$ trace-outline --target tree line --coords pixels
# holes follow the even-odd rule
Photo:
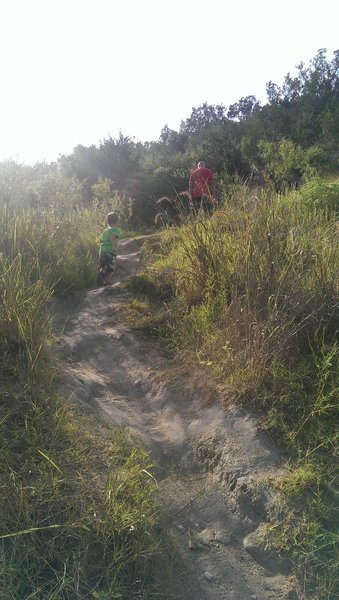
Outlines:
[[[111,196],[132,226],[147,225],[153,221],[156,210],[155,201],[162,196],[172,198],[187,189],[189,173],[199,159],[203,159],[216,173],[217,189],[239,180],[254,185],[268,185],[279,191],[288,186],[298,186],[307,177],[338,172],[339,163],[339,50],[334,52],[332,60],[327,60],[326,49],[320,49],[307,66],[301,62],[293,78],[288,72],[281,87],[271,81],[266,84],[267,103],[263,105],[251,94],[228,107],[204,103],[193,109],[189,117],[182,121],[178,132],[164,125],[158,141],[142,143],[121,134],[116,138],[109,137],[96,145],[75,147],[72,154],[61,156],[57,162],[50,165],[41,163],[33,167],[15,167],[20,179],[28,183],[31,196],[26,201],[40,203],[53,193],[53,187],[66,187],[74,202],[109,201]],[[0,176],[8,177],[8,165],[2,164]]]

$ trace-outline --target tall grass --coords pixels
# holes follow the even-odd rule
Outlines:
[[[0,599],[37,598],[73,599],[92,598],[95,591],[110,593],[110,597],[129,598],[131,591],[149,587],[156,580],[149,563],[156,546],[151,534],[156,513],[152,496],[153,483],[149,475],[150,466],[147,453],[128,440],[126,435],[113,430],[102,437],[90,433],[90,423],[64,403],[36,388],[34,398],[17,390],[16,406],[9,394],[2,405],[0,436],[2,461],[0,469],[1,493],[0,504],[2,519],[0,542],[1,565],[0,572]]]
[[[226,396],[259,410],[267,427],[285,446],[294,465],[288,476],[293,479],[293,469],[298,467],[299,473],[316,472],[317,476],[294,488],[294,496],[313,487],[319,500],[315,509],[314,494],[305,496],[305,512],[302,517],[294,513],[294,526],[287,527],[291,535],[279,537],[300,557],[308,557],[306,562],[310,566],[311,548],[326,545],[326,556],[317,553],[320,595],[329,598],[338,584],[332,579],[339,563],[334,543],[334,525],[337,515],[337,492],[331,493],[338,485],[338,419],[337,384],[339,372],[336,334],[338,326],[338,255],[336,214],[339,198],[334,202],[335,188],[331,185],[326,198],[326,184],[312,182],[299,192],[273,195],[261,190],[254,192],[243,186],[238,187],[225,196],[223,207],[210,218],[201,216],[170,232],[173,245],[155,249],[146,274],[157,287],[152,296],[159,296],[164,285],[171,285],[172,301],[166,300],[167,318],[165,325],[172,347],[190,369],[203,367],[225,392]],[[311,202],[318,188],[320,202]],[[319,506],[326,506],[328,512],[319,510]]]
[[[158,268],[168,281],[170,275],[179,318],[174,334],[179,349],[194,344],[197,355],[213,362],[216,371],[221,374],[225,383],[230,368],[234,377],[235,367],[238,371],[235,394],[252,397],[267,375],[267,366],[276,362],[278,357],[287,358],[292,350],[301,357],[310,355],[313,341],[323,336],[330,341],[335,330],[337,293],[335,276],[338,253],[336,242],[336,223],[324,214],[315,215],[300,205],[293,204],[293,197],[247,197],[247,191],[242,189],[238,205],[228,204],[211,218],[194,221],[176,231],[175,248],[151,267],[153,271]]]
[[[52,295],[52,291],[49,271],[45,271],[42,277],[35,279],[39,267],[35,261],[24,264],[23,258],[20,254],[11,261],[0,254],[0,293],[1,297],[0,312],[0,348],[2,360],[0,370],[2,377],[8,374],[14,375],[24,369],[26,377],[30,380],[35,378],[36,374],[42,364],[50,329],[50,318],[45,308]]]
[[[13,211],[4,206],[0,212],[0,227],[5,233],[0,240],[0,253],[9,260],[13,260],[20,255],[23,265],[28,264],[30,269],[34,263],[38,269],[31,274],[37,279],[40,275],[39,269],[50,269],[54,284],[54,291],[58,294],[88,287],[94,283],[97,266],[99,228],[99,213],[93,209],[67,209],[57,206],[53,208],[49,207],[39,210],[18,208]]]
[[[148,453],[124,431],[97,427],[95,421],[79,413],[75,406],[56,397],[54,381],[56,369],[53,353],[53,334],[47,306],[56,288],[59,293],[84,287],[92,282],[97,251],[96,234],[96,215],[88,211],[65,211],[49,209],[45,211],[9,211],[3,208],[0,217],[3,233],[0,244],[0,483],[1,488],[0,501],[1,524],[0,535],[0,600],[37,599],[71,600],[89,598],[119,598],[128,600],[133,596],[149,598],[158,591],[159,580],[154,567],[154,553],[157,548],[151,531],[156,518],[156,509],[153,498],[153,481]]]

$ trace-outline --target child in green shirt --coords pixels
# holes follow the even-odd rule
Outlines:
[[[108,227],[104,231],[101,236],[100,242],[99,259],[101,269],[107,274],[106,282],[109,284],[113,283],[113,274],[115,270],[119,244],[121,236],[121,230],[119,226],[119,216],[115,213],[109,213],[107,216]]]

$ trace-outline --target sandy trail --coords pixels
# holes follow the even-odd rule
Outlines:
[[[289,563],[262,549],[258,543],[258,533],[266,519],[272,495],[267,482],[267,476],[276,472],[281,463],[279,455],[260,432],[255,419],[237,407],[223,407],[216,401],[212,404],[205,402],[210,390],[207,382],[199,384],[169,376],[169,363],[145,341],[130,331],[121,317],[128,295],[121,282],[137,271],[140,265],[139,253],[144,237],[122,241],[116,276],[117,281],[113,286],[91,290],[75,306],[59,307],[56,317],[59,325],[66,323],[64,333],[59,343],[59,354],[63,370],[63,394],[90,408],[111,424],[127,426],[146,443],[156,464],[159,498],[163,507],[163,529],[173,542],[173,589],[168,598],[183,600],[282,600],[302,598],[300,592],[295,592],[295,583],[289,572]]]

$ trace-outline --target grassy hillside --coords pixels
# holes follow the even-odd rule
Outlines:
[[[334,598],[338,590],[338,530],[339,472],[338,423],[339,411],[337,394],[339,345],[336,337],[338,326],[338,279],[337,211],[339,206],[339,182],[314,179],[297,191],[278,194],[236,186],[228,189],[223,198],[223,206],[210,217],[199,215],[182,226],[166,229],[148,250],[148,265],[144,273],[136,276],[130,286],[137,296],[130,308],[130,316],[143,330],[159,337],[190,373],[199,372],[215,381],[224,398],[239,403],[261,415],[264,426],[284,448],[289,459],[284,476],[271,484],[281,491],[280,502],[272,515],[273,524],[268,536],[279,549],[292,551],[301,566],[306,581],[315,580],[320,598]]]
[[[135,589],[139,597],[151,598],[155,579],[151,558],[156,545],[151,534],[156,517],[149,457],[143,448],[123,431],[98,427],[70,403],[56,396],[57,371],[53,351],[53,335],[50,316],[46,309],[53,294],[74,291],[87,287],[94,282],[97,259],[97,212],[87,210],[63,210],[55,206],[41,212],[17,209],[10,211],[3,206],[0,216],[2,232],[0,255],[0,356],[0,444],[1,448],[0,477],[1,492],[0,499],[1,524],[0,541],[0,598],[6,600],[24,598],[68,600],[79,598],[130,598],[130,590]]]
[[[150,238],[147,269],[133,279],[130,285],[136,296],[129,309],[129,319],[156,339],[192,373],[199,371],[215,381],[223,396],[260,413],[264,425],[290,458],[283,477],[272,484],[280,491],[280,504],[275,507],[268,537],[279,549],[293,551],[306,582],[315,580],[319,598],[334,598],[338,588],[338,463],[337,404],[338,356],[337,327],[338,261],[336,213],[338,205],[339,181],[311,180],[297,191],[275,194],[238,185],[226,187],[220,208],[210,218],[200,214],[179,227],[169,228]],[[47,306],[53,294],[69,294],[93,285],[97,266],[97,240],[103,217],[96,207],[67,206],[62,196],[38,209],[7,202],[1,205],[0,284],[2,301],[0,305],[1,483],[1,598],[73,599],[78,598],[129,598],[131,581],[139,580],[138,597],[156,598],[152,527],[156,519],[149,459],[143,448],[116,429],[99,435],[73,407],[56,396],[54,380],[57,374],[53,352],[53,335]]]

